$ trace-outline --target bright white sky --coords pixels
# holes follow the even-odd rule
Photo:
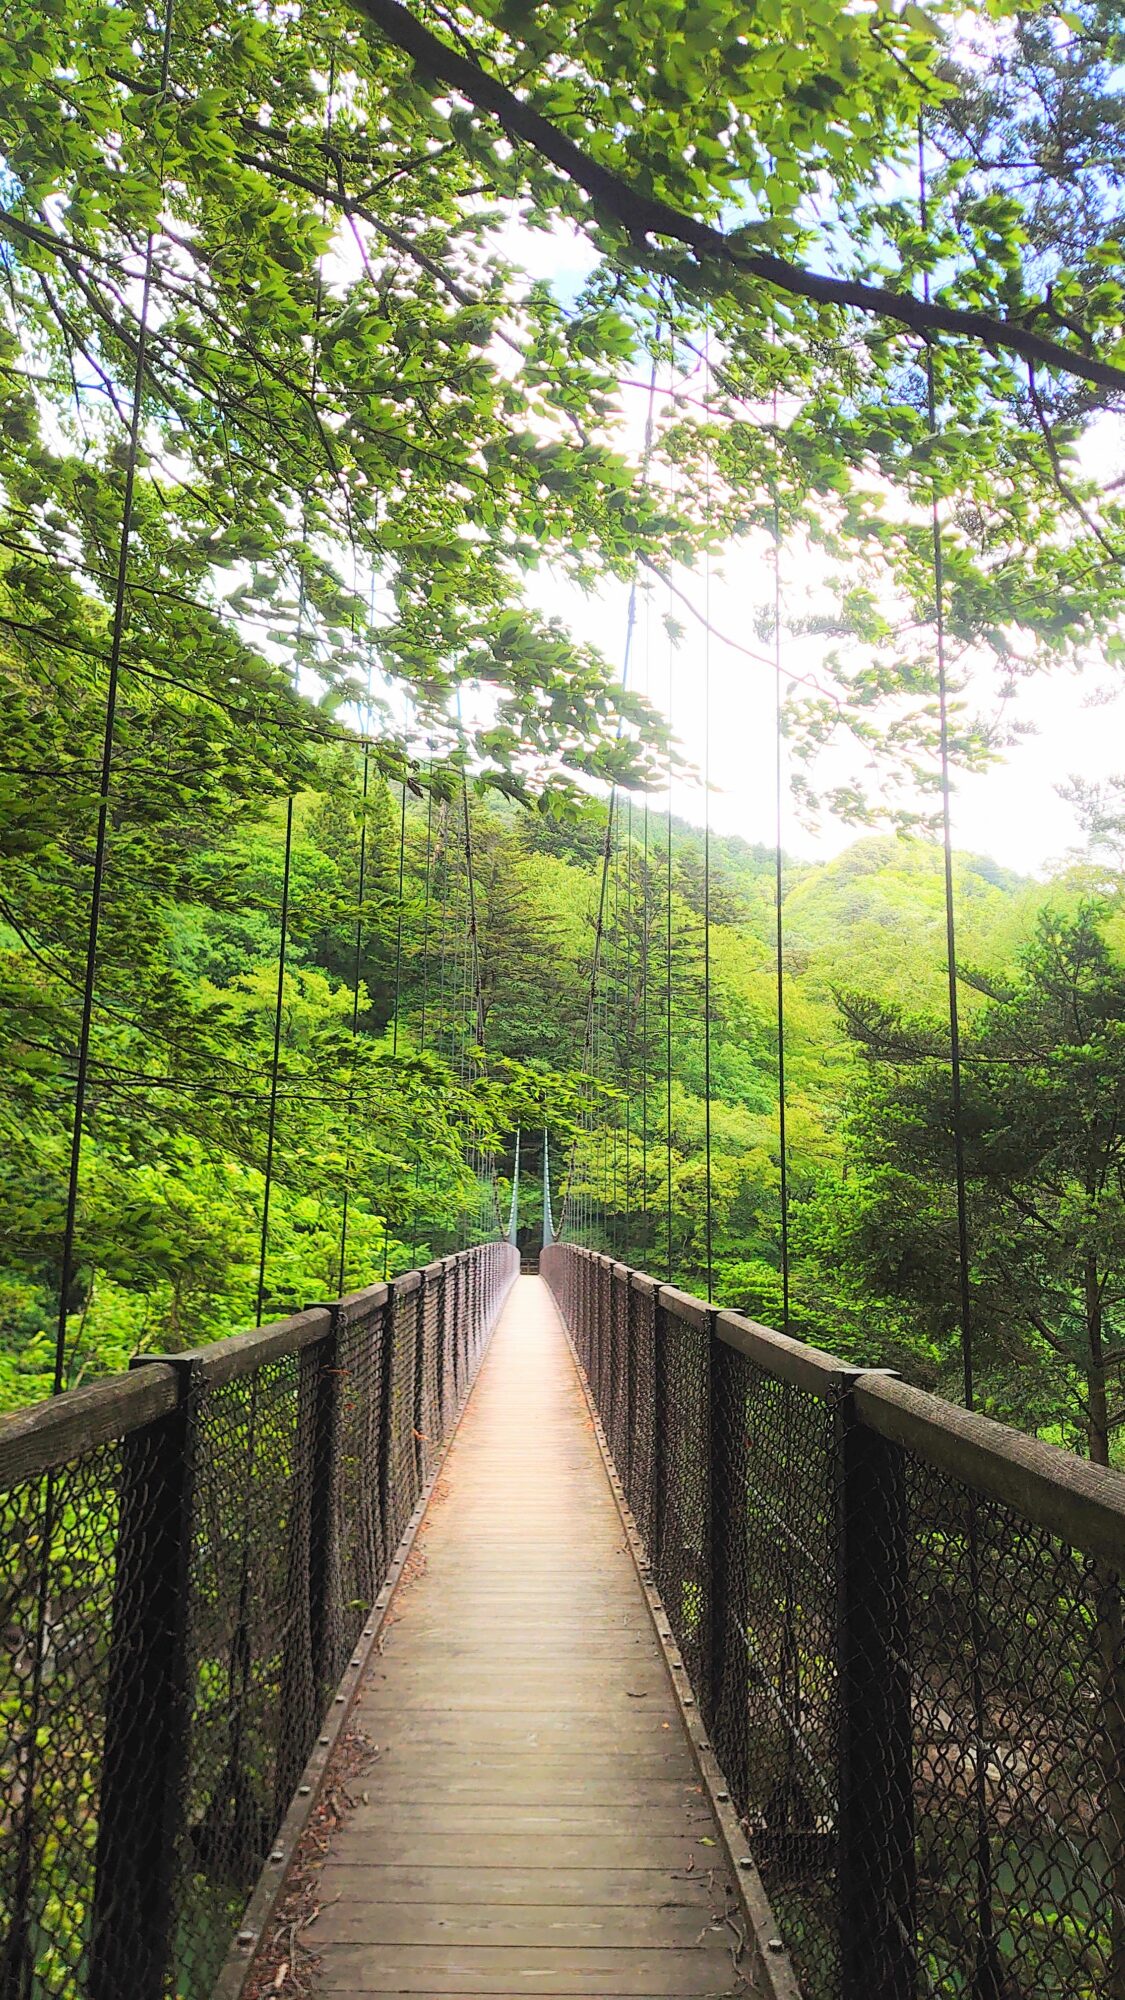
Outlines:
[[[1073,775],[1109,778],[1125,768],[1121,739],[1125,683],[1110,702],[1103,695],[1113,682],[1107,677],[1040,679],[1026,684],[1010,708],[1031,729],[986,775],[958,776],[954,804],[955,844],[1025,873],[1044,873],[1080,842],[1073,809],[1059,797],[1056,787]],[[713,638],[709,646],[711,825],[720,831],[771,844],[774,837],[774,683],[771,669],[756,666]],[[668,700],[670,651],[660,616],[668,599],[659,586],[640,605],[629,680],[667,714],[690,762],[702,771],[708,750],[705,691],[709,648],[680,605],[671,608],[687,630],[673,657],[671,705]],[[622,585],[591,600],[560,580],[533,578],[529,594],[542,609],[562,616],[577,636],[599,645],[609,660],[620,661],[624,654],[628,593]],[[744,552],[738,552],[711,581],[712,624],[755,646],[754,615],[772,597],[772,575],[765,565],[756,577]],[[827,816],[818,827],[804,826],[786,805],[784,841],[788,852],[811,859],[836,854],[865,830]],[[703,820],[703,790],[681,781],[674,795],[675,810],[691,820]],[[783,656],[803,670],[816,661],[809,640],[783,645]],[[704,582],[698,574],[680,579],[696,603],[703,603]],[[784,598],[796,616],[798,585],[791,577]]]
[[[1072,776],[1104,779],[1125,771],[1123,736],[1125,680],[1109,670],[1030,680],[1005,713],[1028,733],[985,776],[958,776],[954,804],[955,843],[1025,873],[1045,873],[1080,842],[1075,814],[1055,789]],[[668,607],[686,629],[672,668],[671,711],[673,727],[691,764],[702,770],[709,751],[712,789],[709,821],[717,830],[770,844],[774,837],[774,682],[771,668],[756,666],[701,630],[658,584],[640,606],[629,681],[668,713],[669,648],[661,617]],[[529,598],[544,611],[560,616],[576,636],[596,644],[610,661],[621,663],[624,652],[629,590],[617,585],[590,599],[559,578],[542,575],[529,579]],[[742,643],[768,651],[755,634],[755,614],[772,603],[773,579],[764,548],[760,569],[746,548],[731,548],[710,579],[711,624]],[[548,277],[563,298],[575,295],[595,258],[579,235],[533,233],[513,223],[505,251],[535,277]],[[787,804],[784,837],[788,852],[813,859],[838,853],[864,830],[828,817],[815,829],[802,824]],[[1107,479],[1125,468],[1125,427],[1118,421],[1090,445],[1090,466]],[[798,553],[782,556],[783,617],[801,618],[803,590],[816,587],[816,576],[803,574]],[[675,811],[692,820],[704,819],[702,790],[681,782],[674,793]],[[784,643],[783,660],[800,672],[816,669],[814,642],[803,639]],[[693,602],[702,606],[706,582],[699,572],[676,577]],[[645,396],[637,390],[629,428],[643,429]],[[711,728],[707,732],[704,688],[709,662]],[[991,705],[987,683],[981,705]]]

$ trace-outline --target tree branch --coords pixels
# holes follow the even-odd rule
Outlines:
[[[495,77],[422,26],[398,0],[354,0],[359,12],[389,41],[412,57],[419,69],[497,118],[509,138],[529,145],[590,197],[598,216],[621,227],[639,247],[650,237],[670,239],[688,247],[700,260],[713,259],[738,276],[750,278],[812,302],[878,314],[926,338],[947,332],[993,351],[1005,351],[1118,393],[1125,392],[1125,370],[1043,337],[1029,327],[985,313],[946,306],[861,281],[841,279],[811,271],[773,254],[743,250],[717,229],[632,186],[595,160]]]

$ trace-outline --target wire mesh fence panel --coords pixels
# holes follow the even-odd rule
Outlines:
[[[417,1425],[421,1450],[423,1477],[428,1479],[440,1456],[442,1444],[442,1380],[440,1267],[435,1265],[425,1272],[421,1308],[421,1336],[422,1358],[421,1385]]]
[[[628,1269],[619,1263],[612,1263],[609,1269],[609,1315],[606,1331],[605,1389],[606,1399],[603,1417],[607,1441],[616,1465],[623,1473],[628,1461],[629,1398],[630,1374],[628,1348]]]
[[[183,1850],[183,1878],[174,1956],[179,1988],[191,1996],[207,1994],[223,1962],[230,1933],[256,1879],[315,1736],[320,1709],[310,1610],[310,1460],[317,1356],[302,1351],[202,1393],[197,1418],[197,1477],[194,1547],[190,1581],[193,1693]]]
[[[328,1386],[335,1433],[330,1464],[332,1533],[338,1579],[338,1625],[328,1633],[318,1681],[324,1698],[338,1682],[393,1553],[380,1513],[379,1450],[383,1404],[386,1395],[388,1298],[385,1286],[343,1302],[335,1337],[335,1353],[324,1361],[331,1373]]]
[[[388,1418],[384,1462],[382,1467],[383,1501],[391,1549],[398,1544],[415,1505],[421,1487],[415,1438],[415,1397],[418,1363],[419,1289],[400,1278],[391,1285],[392,1301],[390,1317]]]
[[[449,1261],[445,1259],[441,1266],[442,1275],[440,1293],[440,1402],[442,1431],[444,1435],[456,1412],[458,1402],[456,1368],[456,1326]]]
[[[709,1343],[706,1308],[702,1318],[683,1316],[693,1303],[663,1289],[656,1311],[657,1372],[655,1418],[660,1485],[657,1537],[650,1555],[665,1609],[693,1687],[702,1688],[707,1661],[709,1608],[707,1481],[709,1433]]]
[[[908,1453],[909,1569],[919,1930],[924,1981],[939,1993],[959,1991],[968,1970],[976,1991],[1025,2000],[1125,2000],[1125,1655],[1120,1574]]]
[[[831,1409],[821,1400],[735,1356],[737,1395],[722,1417],[735,1433],[732,1461],[743,1483],[744,1548],[730,1594],[730,1619],[746,1652],[746,1706],[741,1716],[724,1703],[715,1722],[756,1858],[803,1988],[809,1996],[833,1995],[838,1987],[835,1865],[837,1812],[836,1533]]]
[[[0,1587],[0,2000],[207,2000],[321,1725],[323,1715],[458,1410],[457,1396],[441,1394],[460,1341],[466,1388],[516,1264],[509,1246],[482,1246],[418,1275],[192,1354],[154,1363],[0,1423],[0,1524],[7,1554]],[[473,1306],[476,1327],[456,1323]]]
[[[123,1443],[115,1442],[13,1487],[0,1497],[0,1529],[6,1554],[0,1590],[0,1911],[0,1992],[9,2000],[30,1992],[63,1997],[83,1990],[88,1962],[102,1768],[109,1651],[124,1454]]]
[[[628,1335],[633,1386],[632,1417],[627,1444],[627,1464],[622,1470],[628,1501],[647,1549],[653,1546],[655,1394],[655,1357],[656,1287],[651,1281],[635,1275],[630,1285]]]

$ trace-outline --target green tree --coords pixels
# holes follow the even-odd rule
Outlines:
[[[1104,912],[1088,903],[1072,915],[1046,910],[1010,978],[963,975],[983,998],[965,1037],[963,1118],[972,1262],[972,1317],[986,1399],[1006,1416],[1061,1430],[1099,1463],[1110,1464],[1125,1417],[1125,967],[1103,936]],[[870,999],[845,1001],[846,1026],[863,1055],[865,1076],[851,1124],[852,1155],[859,1184],[844,1239],[861,1280],[876,1295],[909,1302],[923,1333],[945,1354],[956,1339],[956,1239],[947,1037],[939,1024]]]

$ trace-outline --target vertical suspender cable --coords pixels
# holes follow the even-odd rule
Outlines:
[[[790,1281],[784,966],[783,747],[783,715],[781,549],[780,495],[777,465],[780,455],[778,435],[778,402],[776,388],[771,399],[775,457],[775,480],[772,509],[775,730],[775,819],[774,888],[779,1177],[780,1258],[782,1286],[782,1331],[788,1331],[791,1312]],[[784,1698],[792,1715],[802,1714],[802,1666],[795,1619],[797,1592],[791,1548],[786,1547],[783,1560],[780,1678]],[[782,1383],[782,1448],[786,1480],[794,1479],[793,1385]],[[794,1800],[802,1795],[795,1734],[787,1733],[785,1781]]]
[[[779,1116],[779,1207],[782,1292],[782,1331],[788,1330],[791,1309],[790,1288],[789,1189],[788,1173],[784,965],[784,925],[783,902],[784,887],[783,826],[783,716],[781,552],[780,505],[776,491],[772,511],[774,578],[775,750],[775,855],[774,886],[775,908],[777,1067]],[[773,421],[776,447],[777,437],[777,393],[773,397]]]
[[[974,1407],[969,1225],[964,1140],[955,899],[954,895],[947,669],[945,645],[944,552],[936,474],[932,473],[930,510],[935,610],[935,641],[939,703],[939,743],[951,1089],[958,1252],[958,1283],[964,1400],[967,1410]],[[975,1499],[970,1492],[968,1522],[972,1697],[974,1716],[974,1798],[976,1813],[975,1869],[977,1937],[972,2000],[1000,2000],[1004,1982],[994,1929],[992,1864],[987,1791],[987,1735],[982,1666],[985,1632],[981,1608],[978,1513]],[[928,424],[932,440],[939,434],[933,345],[928,338],[924,349]],[[918,130],[919,220],[924,233],[929,228],[924,123],[920,115]],[[929,271],[923,275],[923,296],[930,301]]]
[[[266,1148],[256,1296],[256,1322],[261,1325],[264,1313],[271,1201],[275,1158],[280,1053],[287,965],[287,946],[294,829],[294,795],[290,789],[287,800],[284,842],[276,991],[269,1082]],[[316,402],[319,370],[319,334],[323,305],[323,281],[322,258],[317,261],[314,313],[314,340],[310,384],[310,402]],[[335,78],[335,51],[329,66],[324,138],[331,140]],[[305,580],[302,568],[299,584],[296,642],[299,650],[306,603]],[[308,544],[308,488],[302,500],[302,551]],[[294,659],[294,685],[299,682],[299,656]]]
[[[508,1243],[513,1246],[518,1246],[519,1197],[520,1183],[520,1129],[517,1125],[515,1140],[514,1162],[507,1239]]]
[[[144,256],[115,583],[99,775],[99,789],[63,1231],[59,1270],[59,1293],[51,1393],[61,1394],[66,1387],[69,1290],[72,1284],[101,916],[109,831],[109,805],[113,766],[143,404],[156,231],[148,231]],[[23,1998],[33,1977],[29,1957],[33,1953],[31,1909],[37,1798],[40,1712],[46,1664],[50,1561],[56,1514],[55,1474],[52,1468],[45,1477],[42,1502],[41,1563],[37,1586],[27,1732],[16,1753],[20,1803],[13,1811],[10,1923],[0,1954],[0,1994]],[[162,28],[159,91],[163,97],[169,86],[173,15],[172,0],[167,0]]]
[[[713,1245],[712,1140],[710,879],[711,865],[710,816],[710,703],[711,661],[710,635],[711,621],[711,560],[709,546],[705,555],[705,601],[703,690],[704,732],[703,782],[704,790],[703,871],[704,1055],[705,1125],[705,1243],[707,1300],[712,1302],[714,1286]],[[710,374],[709,336],[704,339],[704,403],[709,421]],[[706,489],[709,501],[711,489],[710,441],[708,439],[706,463]]]
[[[614,830],[618,807],[618,785],[611,786],[603,844],[599,897],[583,1043],[583,1068],[598,1045],[597,1022],[598,973],[601,965],[606,926],[607,892],[610,867],[615,855]],[[642,459],[642,479],[647,484],[653,442],[657,370],[655,356],[651,365]],[[623,691],[628,685],[637,606],[637,571],[634,567],[629,594],[621,682]],[[601,1137],[603,1205],[609,1189],[609,1165],[608,1142],[603,1124]],[[575,1166],[575,1142],[569,1166],[566,1192],[563,1197],[562,1216],[567,1212]],[[620,934],[618,928],[615,955],[615,973],[620,978]],[[603,1033],[600,1039],[604,1050],[606,1037],[604,1031],[608,1010],[603,987]],[[615,904],[619,894],[619,874],[615,868]],[[616,1125],[614,1139],[614,1186],[616,1190]],[[614,1009],[619,1033],[620,1005]],[[660,330],[658,321],[656,328],[657,340]]]
[[[353,952],[353,994],[351,1023],[352,1059],[347,1108],[347,1134],[338,1267],[337,1296],[344,1295],[352,1161],[352,1126],[354,1111],[355,1057],[358,1034],[359,1000],[366,870],[367,818],[369,787],[370,747],[366,734],[363,745],[360,836],[358,860],[357,905]]]
[[[344,1295],[352,1168],[352,1145],[354,1129],[356,1056],[358,1045],[359,998],[366,878],[367,819],[369,793],[371,709],[371,656],[368,652],[366,701],[363,713],[362,774],[356,908],[352,978],[351,1057],[346,1114],[346,1142],[337,1284],[337,1296]],[[369,633],[374,621],[375,577],[373,570],[370,583],[368,615]],[[354,567],[354,548],[353,544],[353,596],[357,585]],[[351,635],[355,637],[354,616]]]
[[[642,807],[642,829],[641,988],[641,1185],[642,1231],[646,1256],[649,1249],[648,1236],[649,1193],[648,1188],[648,1136],[650,1052],[649,1043],[649,987],[651,899],[650,892],[650,814],[647,788]],[[651,634],[651,600],[646,597],[645,616],[645,696],[650,696]]]
[[[406,814],[407,785],[405,771],[401,785],[401,796],[397,877],[397,906],[392,1028],[392,1059],[397,1056],[401,997]],[[389,1219],[385,1214],[382,1277],[387,1280],[389,1269]],[[384,1180],[384,1194],[390,1194],[390,1172],[389,1164]]]
[[[430,907],[433,860],[433,768],[431,762],[427,792],[424,912],[422,950],[422,1000],[420,1024],[420,1048],[425,1051],[428,1028],[429,980]]]
[[[476,893],[473,845],[467,776],[462,773],[462,790],[469,919],[468,934],[468,968],[471,978],[474,1033],[482,1058],[486,1061],[486,1019],[480,949],[480,934]],[[478,1163],[488,1180],[492,1215],[487,1222],[481,1221],[479,1226],[490,1230],[494,1224],[500,1236],[504,1234],[495,1183],[494,1155],[490,1149],[486,1154],[478,1145],[477,1150]],[[480,1073],[475,1057],[470,1070],[471,1079]],[[482,1204],[482,1218],[489,1204],[487,1198]]]
[[[275,1148],[280,1053],[286,973],[288,917],[290,893],[294,821],[294,800],[291,792],[287,800],[283,855],[282,885],[279,918],[279,939],[267,1119],[267,1134],[262,1207],[260,1223],[258,1272],[256,1294],[256,1322],[261,1325],[263,1317]]]
[[[422,953],[422,993],[419,1038],[420,1052],[425,1053],[428,1030],[430,911],[433,863],[433,768],[431,760],[427,790]],[[411,1266],[417,1263],[419,1191],[421,1182],[421,1155],[416,1153],[414,1176],[415,1197],[412,1217]]]
[[[110,793],[116,737],[116,726],[143,405],[156,232],[150,229],[145,247],[117,561],[99,779],[99,795],[88,925],[61,1263],[52,1392],[59,1394],[65,1386],[70,1284],[72,1280],[101,915],[108,842]],[[167,0],[163,26],[159,90],[161,97],[168,91],[173,13],[172,0]]]
[[[628,1265],[633,1245],[633,981],[630,976],[633,972],[633,791],[625,803],[625,933],[622,940],[625,959],[625,977],[621,983],[621,1005],[625,1010],[625,1033],[623,1037],[623,1055],[625,1059],[625,1209],[623,1213],[623,1262]]]
[[[622,1073],[623,1027],[622,932],[621,927],[621,839],[622,813],[619,805],[616,817],[617,835],[614,849],[613,866],[612,975],[609,987],[611,1030],[609,1056],[612,1080],[619,1085]],[[620,1254],[620,1228],[619,1159],[620,1143],[619,1120],[615,1114],[612,1127],[612,1178],[610,1204],[610,1231],[612,1247],[616,1256]]]
[[[673,1241],[673,1122],[672,1115],[673,991],[672,968],[673,923],[672,910],[673,886],[673,787],[672,764],[669,756],[665,841],[665,1007],[664,1011],[665,1073],[665,1216],[666,1223],[665,1266],[666,1281],[672,1283],[674,1274]],[[674,693],[674,641],[669,633],[667,719],[670,733],[672,728]]]
[[[407,780],[404,772],[401,784],[397,889],[397,907],[393,1019],[392,1032],[392,1056],[397,1056],[399,1033],[403,938],[405,845],[407,800]]]
[[[931,522],[935,609],[935,634],[939,700],[940,776],[950,1052],[951,1099],[956,1190],[959,1297],[964,1402],[967,1409],[974,1408],[969,1235],[962,1102],[962,1078],[952,840],[950,757],[947,677],[945,641],[944,556],[937,483],[931,478]],[[937,438],[937,409],[933,347],[927,338],[925,367],[928,420],[931,438]],[[920,119],[918,141],[919,197],[920,219],[923,232],[929,226],[923,126]],[[923,280],[924,299],[929,303],[930,283],[928,271]]]

